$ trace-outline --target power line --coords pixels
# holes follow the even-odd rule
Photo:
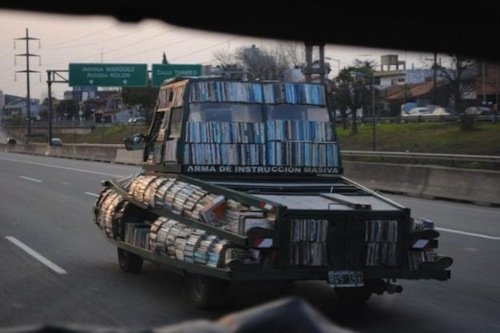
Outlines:
[[[185,57],[213,48],[226,43],[229,41],[233,41],[242,38],[241,36],[240,36],[232,38],[228,39],[227,39],[222,42],[200,49],[174,58],[171,60],[178,60]]]
[[[178,30],[178,27],[174,27],[166,31],[165,30],[160,33],[146,39],[143,39],[137,42],[131,43],[109,50],[104,50],[104,53],[107,54],[111,53],[143,43],[147,42],[155,38],[159,37],[168,33],[174,30]],[[79,58],[77,61],[81,61],[99,56],[101,56],[101,52],[97,53],[94,53],[90,55]],[[52,62],[45,65],[50,66],[61,64],[65,64],[65,61],[60,61],[56,62]],[[115,39],[115,37],[113,37],[103,40],[103,41]],[[138,54],[148,52],[151,50],[143,52],[139,52]],[[184,40],[180,41],[181,42],[188,40],[192,38],[189,38]],[[96,43],[90,43],[84,45],[91,45]],[[194,38],[197,38],[200,34],[199,34],[193,37]],[[119,36],[120,37],[128,34],[124,34]],[[176,42],[171,45],[177,44]],[[163,48],[164,46],[159,47]],[[206,34],[204,33],[200,35]],[[152,27],[147,27],[150,28]]]
[[[120,25],[119,21],[118,23],[113,24],[104,28],[97,30],[99,31],[90,32],[90,33],[75,37],[68,40],[56,43],[52,45],[52,47],[60,45],[65,44],[78,40],[94,35],[102,33],[105,30],[112,29]]]
[[[160,46],[149,49],[134,53],[122,56],[121,58],[125,58],[132,57],[137,55],[146,53],[160,49],[164,49],[176,45],[183,43],[190,40],[198,38],[207,34],[209,34],[209,32],[205,32],[207,33],[201,33],[196,35],[189,38],[187,38],[165,45],[165,44]]]
[[[121,34],[117,36],[114,36],[103,39],[99,41],[88,42],[86,43],[74,45],[62,46],[50,46],[45,48],[45,49],[52,50],[75,48],[84,47],[97,44],[98,43],[105,42],[118,39],[124,37],[129,37],[134,34],[140,33],[146,30],[148,30],[155,27],[152,25],[150,25],[136,31]],[[179,29],[175,27],[176,28],[170,29],[172,30]]]

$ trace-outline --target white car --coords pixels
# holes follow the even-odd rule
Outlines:
[[[415,117],[420,116],[424,117],[433,116],[447,116],[451,114],[445,110],[445,109],[441,107],[437,107],[432,110],[427,107],[417,107],[412,109],[408,112],[403,112],[402,110],[402,116],[405,117],[411,116]]]
[[[430,115],[431,113],[431,111],[426,107],[416,107],[407,112],[402,111],[402,115],[403,117],[408,116],[423,116]]]

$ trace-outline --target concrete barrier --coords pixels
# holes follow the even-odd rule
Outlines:
[[[401,164],[343,161],[344,175],[369,188],[384,191],[417,196],[451,199],[490,205],[500,205],[500,171],[474,170],[432,166]],[[45,144],[12,145],[0,144],[1,151],[90,160],[124,164],[138,165],[142,163],[142,151],[127,151],[120,145],[66,145],[59,147],[50,147]]]
[[[117,163],[128,164],[132,164],[134,165],[141,164],[143,160],[143,151],[128,151],[125,149],[117,149],[116,154],[115,162]]]
[[[500,172],[496,171],[462,169],[445,167],[401,164],[379,163],[344,161],[344,175],[372,189],[416,196],[450,199],[489,205],[500,205]]]

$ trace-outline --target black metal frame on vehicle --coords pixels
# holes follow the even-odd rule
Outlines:
[[[328,272],[349,270],[362,272],[365,279],[432,279],[445,280],[450,277],[450,272],[446,270],[432,271],[413,271],[408,269],[407,259],[404,255],[409,247],[406,237],[410,231],[410,213],[408,209],[375,212],[370,210],[357,209],[352,211],[341,211],[323,210],[317,211],[288,209],[281,205],[273,202],[269,202],[275,210],[277,222],[274,247],[278,254],[277,265],[271,268],[260,265],[249,265],[241,271],[228,268],[218,268],[195,264],[173,259],[165,255],[132,245],[122,240],[107,238],[118,247],[139,255],[144,259],[162,263],[185,272],[203,274],[228,280],[327,280]],[[335,238],[333,226],[340,225],[343,242],[348,242],[353,238],[346,235],[352,232],[353,225],[362,223],[368,219],[395,219],[402,222],[398,224],[398,234],[401,238],[398,247],[398,265],[394,267],[367,267],[361,264],[357,265],[351,265],[343,263],[333,263],[331,258],[326,266],[319,267],[294,265],[289,262],[290,222],[293,218],[328,219],[328,251],[333,251],[331,241]],[[176,214],[164,209],[150,208],[132,198],[128,194],[118,183],[111,181],[106,184],[111,187],[129,202],[156,215],[174,219],[186,225],[201,229],[230,241],[236,245],[248,247],[250,242],[249,237],[237,234]],[[176,174],[168,174],[178,179],[191,182],[215,193],[224,195],[250,205],[259,205],[263,200],[252,195],[215,185],[208,181]],[[349,253],[345,245],[337,252],[345,256]],[[364,246],[358,244],[355,248],[358,251],[364,250]]]

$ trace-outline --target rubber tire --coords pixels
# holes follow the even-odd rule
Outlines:
[[[370,298],[372,294],[372,289],[366,286],[362,287],[342,288],[335,288],[336,295],[343,303],[349,306],[355,306],[363,304],[367,302]]]
[[[135,254],[120,248],[118,248],[118,259],[119,265],[121,269],[123,272],[136,274],[140,272],[143,264],[143,259],[139,256]]]
[[[188,274],[187,277],[188,289],[191,301],[197,307],[203,309],[217,309],[223,306],[227,298],[227,289],[229,285],[228,281],[200,274]]]

